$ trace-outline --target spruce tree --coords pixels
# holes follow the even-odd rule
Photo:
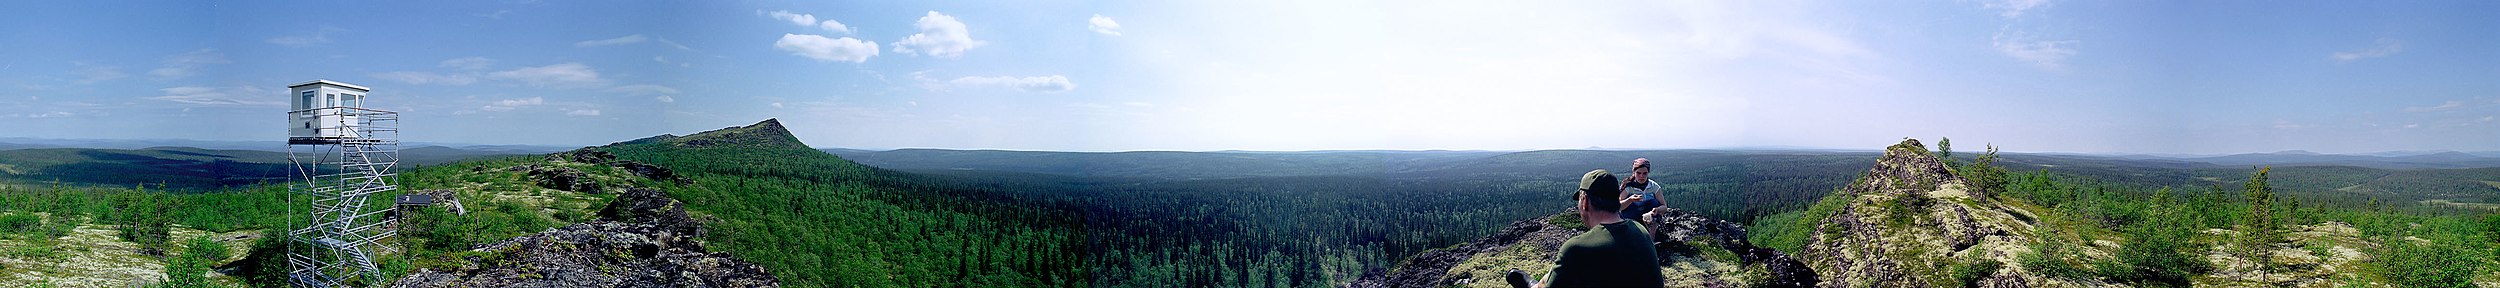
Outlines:
[[[2270,267],[2270,261],[2265,260],[2265,247],[2282,240],[2276,229],[2277,225],[2272,204],[2273,191],[2267,183],[2269,167],[2261,167],[2248,181],[2244,186],[2244,193],[2250,203],[2249,214],[2243,220],[2244,236],[2241,243],[2244,258],[2256,262],[2262,267]]]
[[[1939,158],[1951,158],[1951,148],[1950,141],[1949,137],[1941,137],[1938,143],[1939,151]]]

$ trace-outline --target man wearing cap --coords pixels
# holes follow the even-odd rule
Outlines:
[[[1608,171],[1601,169],[1585,173],[1575,196],[1578,215],[1591,229],[1569,239],[1562,244],[1557,266],[1547,273],[1541,283],[1529,283],[1527,274],[1515,268],[1508,272],[1505,279],[1514,287],[1663,287],[1664,283],[1655,249],[1646,229],[1635,223],[1619,217],[1620,203],[1615,201],[1621,192],[1618,180]]]
[[[1640,221],[1647,221],[1645,215],[1654,209],[1663,206],[1663,201],[1659,199],[1660,184],[1649,180],[1650,162],[1647,158],[1638,158],[1633,161],[1632,171],[1634,175],[1622,182],[1624,198],[1619,200],[1622,210],[1618,217]]]

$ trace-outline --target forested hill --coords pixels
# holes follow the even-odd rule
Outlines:
[[[1077,210],[1049,203],[1004,201],[999,194],[924,180],[917,176],[859,165],[830,154],[808,148],[775,119],[684,136],[664,135],[594,147],[623,159],[668,167],[689,181],[659,184],[658,189],[683,202],[691,213],[711,219],[706,243],[762,266],[795,287],[913,287],[955,285],[1002,287],[1067,286],[1084,284],[1084,225]]]

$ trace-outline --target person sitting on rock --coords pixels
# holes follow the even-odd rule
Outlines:
[[[1624,196],[1618,203],[1624,209],[1618,214],[1620,218],[1635,220],[1646,224],[1646,214],[1655,209],[1663,206],[1663,201],[1659,199],[1660,183],[1648,180],[1652,162],[1645,158],[1638,158],[1633,161],[1633,176],[1621,183]]]
[[[1622,191],[1616,177],[1606,170],[1598,169],[1584,174],[1575,197],[1578,215],[1591,229],[1567,240],[1561,245],[1557,266],[1549,271],[1540,283],[1529,283],[1527,274],[1515,268],[1509,271],[1506,276],[1508,283],[1515,287],[1660,287],[1665,285],[1655,248],[1647,230],[1636,223],[1619,217],[1620,202],[1608,200],[1618,198]]]

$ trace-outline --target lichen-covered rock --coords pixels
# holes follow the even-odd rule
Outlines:
[[[583,148],[565,152],[546,155],[546,159],[550,161],[565,161],[590,164],[595,164],[604,165],[616,160],[616,158],[613,154],[603,151],[590,148]]]
[[[627,190],[606,207],[599,211],[600,217],[617,221],[633,223],[647,223],[679,233],[699,235],[704,233],[699,222],[689,217],[681,202],[667,196],[659,190],[644,188],[633,188]]]
[[[539,166],[530,169],[527,175],[539,186],[551,189],[587,193],[601,193],[605,187],[592,179],[589,175],[573,168],[559,167]]]
[[[1457,281],[1474,277],[1460,278],[1450,274],[1452,268],[1481,254],[1493,253],[1516,246],[1529,246],[1533,249],[1550,250],[1556,249],[1565,240],[1578,233],[1574,230],[1549,224],[1543,217],[1515,222],[1492,235],[1455,246],[1431,250],[1410,258],[1388,271],[1376,273],[1367,273],[1347,287],[1441,287],[1455,285]],[[1541,260],[1546,263],[1551,263],[1558,254],[1550,253]],[[1495,277],[1479,281],[1501,282],[1501,278]],[[1500,274],[1508,270],[1492,271]],[[1524,270],[1532,267],[1517,267]]]
[[[700,241],[703,232],[698,222],[687,216],[680,203],[655,190],[638,188],[630,190],[601,212],[605,219],[575,224],[472,248],[483,255],[466,257],[467,266],[444,271],[422,269],[392,283],[390,287],[778,287],[779,280],[761,266],[735,258],[723,252],[709,252]]]
[[[1849,197],[1846,205],[1818,223],[1805,248],[1796,255],[1819,275],[1822,287],[1920,287],[1976,285],[1996,287],[2026,287],[2041,283],[2040,278],[2015,265],[2012,257],[2025,250],[2031,239],[2013,232],[2030,230],[2030,224],[2011,214],[2016,212],[1988,199],[1985,194],[1971,192],[1957,176],[1915,139],[1891,146],[1865,176],[1830,197]],[[1991,261],[2004,268],[1979,279],[1952,279],[1950,269],[1976,261]]]
[[[685,182],[687,178],[681,178],[668,168],[656,165],[648,164],[627,160],[614,161],[615,166],[623,169],[637,176],[649,179],[662,181]]]
[[[1737,257],[1739,261],[1720,261],[1733,262],[1742,265],[1762,265],[1749,273],[1760,273],[1760,277],[1749,287],[1808,287],[1820,282],[1814,271],[1802,262],[1774,249],[1752,245],[1747,239],[1748,234],[1741,224],[1711,218],[1689,211],[1671,208],[1661,208],[1645,215],[1644,219],[1661,254],[1676,252],[1683,255],[1708,254],[1723,251]],[[1675,266],[1673,261],[1662,261],[1663,266]],[[1662,258],[1675,258],[1668,255],[1662,255]]]

